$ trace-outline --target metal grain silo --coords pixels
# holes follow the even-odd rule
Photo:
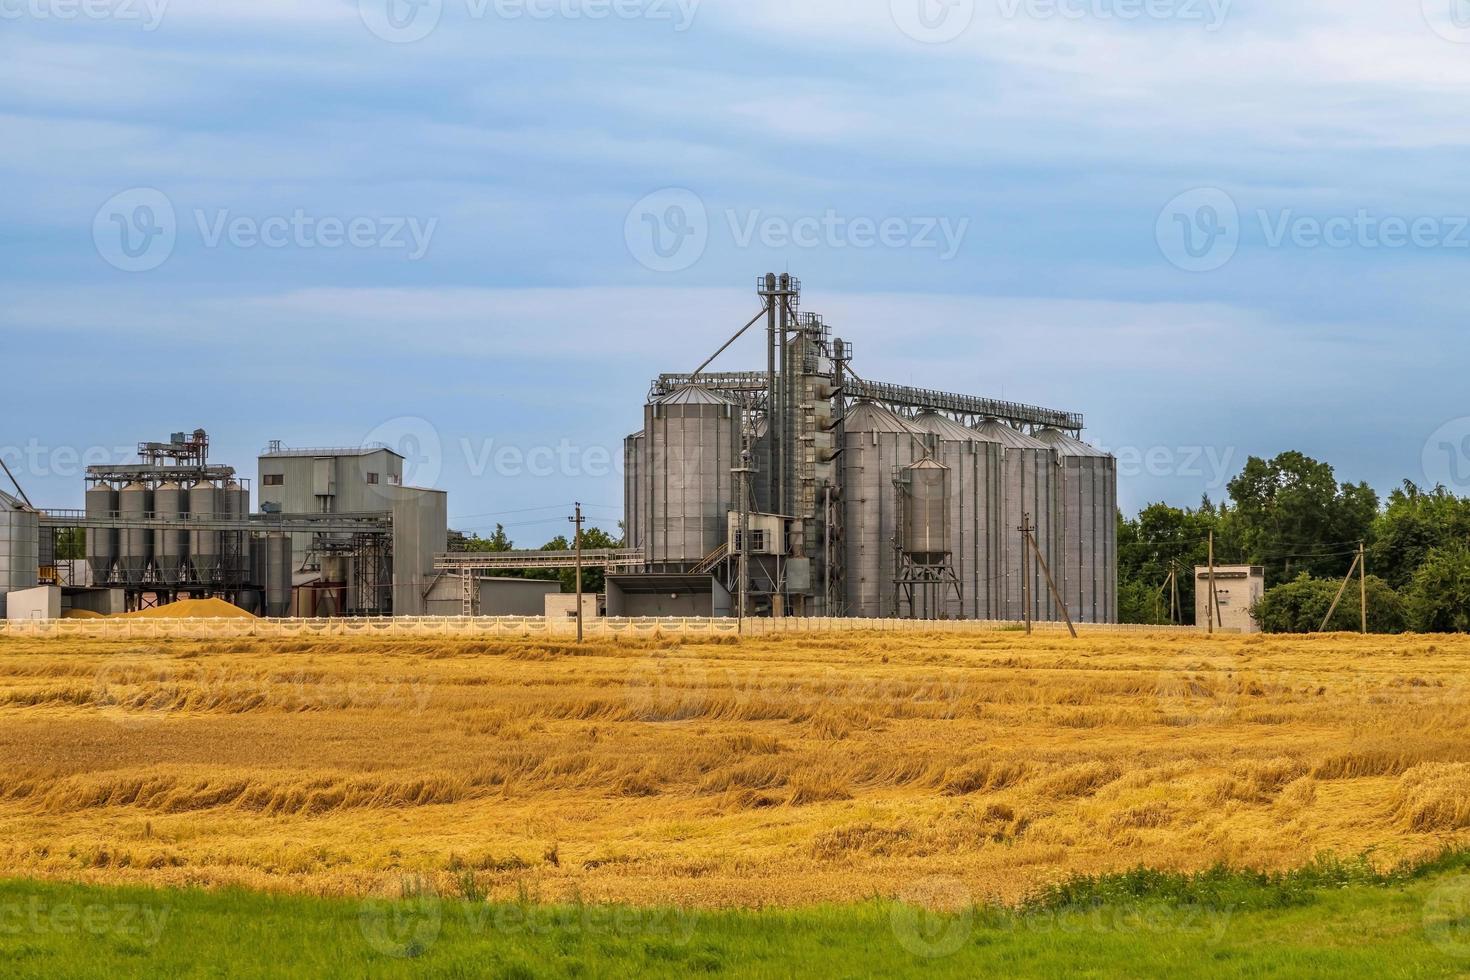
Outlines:
[[[99,586],[112,582],[119,551],[119,531],[114,528],[89,528],[86,532],[86,557],[91,568],[93,582]],[[88,488],[85,495],[85,514],[90,519],[112,519],[118,510],[118,491],[113,485],[98,482]]]
[[[648,478],[645,457],[647,442],[646,434],[641,431],[626,437],[624,446],[625,520],[625,547],[638,548],[644,547],[643,537],[646,530],[648,498]]]
[[[188,529],[180,528],[159,529],[153,530],[154,566],[160,582],[167,585],[176,585],[180,583],[183,566],[188,553],[189,535]],[[155,487],[153,509],[156,517],[161,520],[182,521],[186,515],[187,493],[179,483],[168,481]]]
[[[1001,447],[996,443],[982,440],[976,431],[938,413],[926,412],[915,418],[911,424],[937,439],[936,458],[951,470],[950,523],[954,569],[962,585],[962,599],[945,591],[943,613],[948,618],[995,619],[1005,570],[997,547],[1002,540],[1001,506]]]
[[[248,531],[228,531],[222,537],[222,570],[225,581],[232,583],[242,582],[249,574],[249,550]],[[242,521],[248,519],[250,507],[249,491],[234,480],[228,480],[221,490],[224,514],[229,520]]]
[[[189,555],[194,581],[202,583],[213,583],[221,581],[220,552],[221,539],[219,530],[207,528],[194,528],[190,533]],[[190,517],[196,521],[212,520],[219,516],[220,510],[221,491],[212,481],[200,481],[188,490]]]
[[[902,549],[912,562],[922,565],[935,565],[945,563],[952,553],[950,529],[950,469],[930,456],[903,468],[900,480],[902,487]]]
[[[1027,545],[1020,528],[1029,513],[1037,546],[1050,565],[1055,563],[1056,555],[1053,520],[1056,480],[1054,457],[1047,445],[997,420],[987,419],[973,429],[980,438],[996,444],[1001,454],[1000,545],[1001,579],[995,618],[1016,621],[1025,618],[1023,570],[1029,570],[1031,617],[1040,620],[1060,619],[1060,615],[1046,585],[1044,575]]]
[[[5,597],[8,592],[37,588],[39,576],[39,514],[19,500],[0,491],[0,617],[5,613]]]
[[[153,532],[147,529],[125,528],[120,531],[119,558],[119,568],[124,582],[131,586],[140,585],[146,579],[153,552]],[[123,487],[118,493],[118,513],[123,519],[142,520],[151,513],[153,505],[153,492],[145,483],[133,482]]]
[[[1105,623],[1116,622],[1116,545],[1116,460],[1109,454],[1055,429],[1038,432],[1037,439],[1049,446],[1057,459],[1059,479],[1057,505],[1059,567],[1054,569],[1054,577],[1074,619],[1084,622]]]
[[[847,615],[862,618],[883,618],[895,615],[897,560],[895,538],[898,528],[898,493],[894,480],[901,469],[928,455],[924,433],[889,411],[872,403],[862,402],[849,409],[843,423],[842,481],[845,508]]]
[[[678,570],[701,561],[727,540],[728,515],[734,506],[734,469],[740,457],[741,412],[735,404],[702,387],[690,385],[656,400],[645,408],[649,489],[648,519],[644,534],[648,562],[665,570]]]
[[[264,538],[264,579],[266,616],[274,618],[290,616],[293,583],[292,544],[289,534],[273,531]]]

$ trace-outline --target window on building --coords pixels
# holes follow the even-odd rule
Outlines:
[[[370,472],[366,474],[367,480],[367,484],[372,485],[377,485],[379,482],[379,474]]]
[[[265,474],[262,479],[263,485],[270,487],[279,487],[284,485],[284,474]]]

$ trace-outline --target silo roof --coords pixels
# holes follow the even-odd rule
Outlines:
[[[869,402],[861,402],[847,412],[844,422],[847,431],[884,432],[918,434],[920,430],[885,408]]]
[[[942,440],[964,442],[982,441],[980,435],[973,430],[946,416],[931,412],[921,414],[914,419],[912,424],[919,429],[938,435]]]
[[[1043,450],[1049,448],[1046,444],[1035,439],[1006,424],[994,419],[988,419],[972,429],[982,441],[996,442],[1008,448]]]
[[[729,405],[734,404],[707,388],[697,385],[686,385],[657,399],[655,404],[664,405]]]
[[[1111,454],[1099,449],[1056,429],[1047,428],[1039,432],[1036,438],[1052,448],[1058,456],[1067,457],[1098,458],[1110,458]]]
[[[11,510],[31,510],[23,501],[0,490],[0,509]]]

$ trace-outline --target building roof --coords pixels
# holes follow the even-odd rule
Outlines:
[[[993,419],[988,419],[978,425],[973,430],[981,440],[999,443],[1008,448],[1044,450],[1049,448],[1046,443],[1041,442],[1000,421]]]
[[[0,509],[11,510],[32,510],[23,501],[3,491],[0,491]]]
[[[259,454],[259,459],[276,458],[292,458],[309,457],[318,458],[359,457],[372,455],[381,452],[385,452],[403,459],[403,455],[383,444],[369,444],[358,447],[302,448],[301,449],[281,447],[267,449]]]
[[[924,412],[911,421],[915,427],[939,436],[943,441],[972,442],[983,441],[978,433],[966,426],[946,416],[933,412]]]
[[[702,386],[690,384],[684,386],[657,399],[656,404],[663,405],[718,405],[722,406],[733,405],[731,401]]]
[[[920,430],[887,409],[870,402],[860,402],[848,411],[844,420],[845,429],[849,432],[871,432],[919,434]]]

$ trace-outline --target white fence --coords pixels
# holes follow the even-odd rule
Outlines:
[[[0,622],[0,637],[66,637],[100,639],[162,638],[196,639],[217,638],[257,638],[365,637],[399,639],[575,636],[575,621],[540,617],[464,618],[403,618],[375,619],[76,619]],[[867,632],[970,633],[1024,630],[1022,623],[987,621],[921,621],[898,619],[789,618],[779,619],[747,618],[742,632],[747,636],[795,633]],[[734,619],[669,618],[665,619],[596,619],[585,622],[585,634],[590,637],[683,635],[740,635],[742,626]],[[1200,628],[1078,624],[1078,633],[1154,632],[1202,633]],[[1037,633],[1066,633],[1063,623],[1035,623]]]

